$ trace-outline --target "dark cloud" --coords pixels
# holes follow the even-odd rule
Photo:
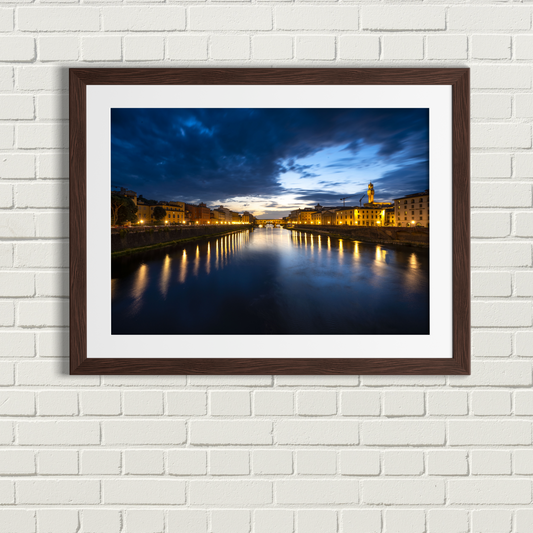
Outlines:
[[[212,203],[226,201],[236,197],[243,198],[242,205],[260,197],[266,200],[270,207],[281,206],[270,199],[289,193],[297,196],[299,201],[338,204],[340,198],[349,192],[343,182],[329,183],[329,188],[339,186],[339,192],[303,189],[305,181],[300,180],[297,191],[282,186],[282,176],[290,173],[304,179],[313,179],[321,176],[320,167],[298,161],[328,148],[343,148],[342,155],[323,167],[330,173],[353,168],[369,168],[376,165],[387,165],[396,169],[385,172],[379,181],[380,199],[428,188],[428,110],[424,109],[113,109],[111,114],[112,158],[112,185],[128,187],[149,198]],[[367,147],[374,147],[374,156],[364,155]]]

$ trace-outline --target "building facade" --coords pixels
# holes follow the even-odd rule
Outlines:
[[[424,192],[404,196],[404,197],[394,199],[395,221],[396,226],[410,227],[414,226],[429,227],[429,190],[425,190]]]

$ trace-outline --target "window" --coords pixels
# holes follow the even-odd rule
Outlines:
[[[411,214],[414,215],[415,213],[413,210]]]
[[[424,211],[420,210],[420,214],[423,214],[423,212]]]

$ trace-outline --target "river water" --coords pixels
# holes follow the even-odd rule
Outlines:
[[[429,250],[422,248],[364,243],[278,228],[259,228],[197,242],[120,257],[112,260],[112,334],[429,334]]]

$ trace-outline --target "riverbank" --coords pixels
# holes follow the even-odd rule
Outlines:
[[[117,257],[143,251],[165,247],[204,239],[216,236],[228,234],[250,229],[251,225],[234,225],[230,226],[189,226],[143,227],[121,228],[112,228],[111,233],[111,257]]]
[[[286,229],[293,229],[297,231],[302,231],[357,241],[382,244],[388,244],[429,247],[429,228],[417,227],[383,227],[365,226],[361,227],[357,226],[327,226],[295,225]]]

